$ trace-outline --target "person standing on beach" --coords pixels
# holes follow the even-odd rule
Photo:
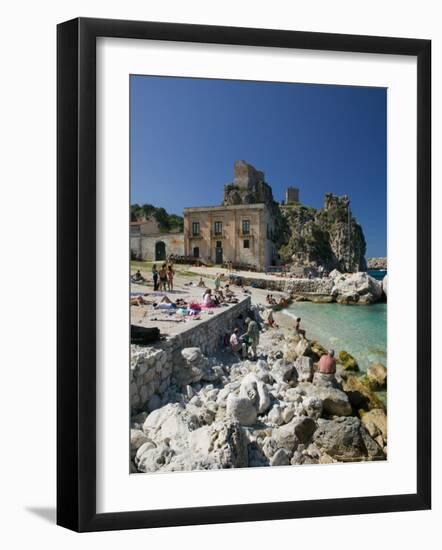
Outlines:
[[[216,275],[216,277],[214,282],[215,286],[215,290],[216,292],[220,290],[219,289],[221,284],[221,276],[218,272]]]
[[[152,269],[152,275],[154,288],[154,292],[158,290],[158,276],[159,278],[158,271],[156,265],[157,264],[153,264]]]
[[[328,353],[321,356],[319,362],[319,372],[322,374],[336,374],[336,361],[334,355],[336,354],[332,348]]]
[[[296,320],[295,327],[295,332],[303,338],[307,337],[306,336],[306,332],[305,330],[300,328],[301,318],[297,318]]]
[[[168,289],[166,288],[167,282],[167,274],[166,265],[164,262],[161,267],[158,273],[159,277],[159,290],[161,291],[165,291]]]
[[[253,353],[253,359],[257,359],[257,347],[259,343],[259,337],[260,339],[259,330],[257,323],[249,318],[248,317],[245,321],[247,327],[247,331],[245,335],[247,337],[249,344],[249,349],[251,349]]]
[[[169,291],[173,291],[173,286],[174,272],[173,268],[171,264],[169,264],[167,268],[167,283],[168,289]]]

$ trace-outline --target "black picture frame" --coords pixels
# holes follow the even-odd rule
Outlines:
[[[57,25],[57,58],[57,178],[58,182],[57,343],[57,524],[78,532],[280,519],[419,510],[429,509],[431,505],[431,341],[431,171],[431,40],[330,34],[293,31],[99,19],[79,18]],[[268,503],[109,513],[96,513],[96,269],[96,87],[96,41],[97,37],[108,37],[302,49],[403,55],[417,57],[417,266],[417,475],[417,493],[368,497]]]

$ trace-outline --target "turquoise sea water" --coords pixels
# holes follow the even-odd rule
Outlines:
[[[334,348],[337,355],[341,350],[345,350],[355,357],[362,371],[365,371],[370,363],[379,362],[387,366],[387,303],[379,303],[365,306],[333,304],[319,304],[308,302],[299,302],[293,304],[284,311],[293,317],[301,317],[301,327],[305,329],[307,338],[317,340],[324,346]]]

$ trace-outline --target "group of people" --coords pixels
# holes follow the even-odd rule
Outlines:
[[[258,358],[257,347],[259,343],[260,335],[260,330],[256,321],[250,318],[246,318],[245,323],[247,329],[245,333],[241,335],[240,330],[237,326],[229,337],[229,344],[232,351],[242,359],[250,358],[250,352],[254,361]]]
[[[287,300],[288,299],[283,296],[281,296],[277,301],[276,298],[272,295],[274,294],[267,294],[266,299],[267,304],[273,306],[283,306],[287,305]]]
[[[163,263],[158,270],[156,264],[153,264],[152,269],[152,277],[153,281],[154,291],[173,291],[173,284],[175,272],[171,263]]]

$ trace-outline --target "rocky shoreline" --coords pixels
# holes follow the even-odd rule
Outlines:
[[[146,411],[140,412],[131,418],[131,472],[179,471],[380,460],[387,459],[387,419],[385,406],[375,392],[386,388],[386,368],[382,365],[372,365],[364,376],[359,374],[356,360],[346,353],[340,353],[337,376],[320,374],[316,369],[317,362],[325,350],[320,344],[292,334],[287,320],[277,329],[264,329],[258,349],[260,357],[257,361],[239,361],[229,350],[223,349],[215,356],[207,357],[196,347],[183,349],[178,364],[168,365],[171,375],[169,386]],[[290,319],[280,312],[277,319]]]
[[[293,277],[277,277],[259,273],[242,272],[234,273],[222,269],[218,269],[211,273],[210,269],[192,267],[190,271],[209,278],[215,278],[215,274],[220,272],[226,277],[232,277],[232,282],[241,280],[243,286],[274,292],[282,292],[296,301],[309,301],[319,303],[332,303],[366,305],[387,300],[387,275],[382,282],[375,279],[366,272],[342,273],[335,269],[326,277],[301,278]]]

